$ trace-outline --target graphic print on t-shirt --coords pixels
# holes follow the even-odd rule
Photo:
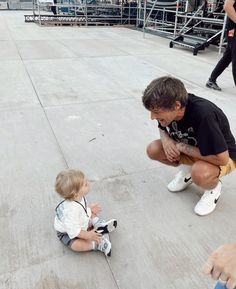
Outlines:
[[[64,203],[63,202],[59,204],[56,209],[56,215],[59,220],[62,221],[64,214]]]
[[[192,146],[197,146],[197,141],[195,137],[193,136],[195,135],[194,132],[193,127],[189,127],[185,132],[183,132],[180,130],[179,130],[177,122],[173,121],[171,124],[170,131],[169,133],[171,137],[172,138],[177,141],[180,142],[191,145]]]

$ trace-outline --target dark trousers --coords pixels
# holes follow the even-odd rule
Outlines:
[[[51,6],[51,10],[55,16],[57,14],[56,11],[56,6]]]
[[[235,84],[236,86],[236,29],[233,37],[228,37],[228,40],[226,49],[222,57],[219,61],[214,69],[211,74],[210,79],[210,80],[215,81],[222,72],[228,67],[232,60],[232,71]]]

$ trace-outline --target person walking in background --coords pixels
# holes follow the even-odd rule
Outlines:
[[[221,90],[216,81],[217,79],[221,74],[229,65],[232,61],[232,70],[235,86],[236,84],[236,0],[226,0],[224,5],[224,9],[228,17],[227,20],[227,46],[222,58],[220,60],[212,72],[206,84],[206,87],[211,88],[215,90]]]

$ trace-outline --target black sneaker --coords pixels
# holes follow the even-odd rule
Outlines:
[[[209,79],[206,84],[206,87],[211,88],[215,90],[221,91],[221,88],[217,85],[216,81],[213,81]]]

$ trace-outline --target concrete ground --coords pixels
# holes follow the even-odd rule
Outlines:
[[[198,217],[192,212],[203,191],[195,186],[177,194],[168,192],[166,186],[177,170],[149,161],[144,151],[148,143],[158,137],[157,124],[149,119],[149,114],[143,107],[141,101],[142,92],[152,79],[167,74],[171,74],[183,80],[189,92],[205,97],[220,106],[228,116],[233,131],[236,136],[236,95],[230,68],[218,79],[223,91],[217,92],[205,89],[205,82],[220,56],[215,52],[208,50],[194,57],[190,51],[178,48],[168,49],[168,40],[152,35],[143,36],[141,32],[119,27],[40,27],[36,24],[24,23],[24,12],[0,11],[0,148],[1,154],[0,233],[0,289],[7,289],[189,289],[213,288],[214,282],[202,274],[201,267],[210,252],[222,243],[236,240],[235,172],[223,179],[223,193],[216,211],[207,217]],[[70,251],[58,241],[53,228],[54,209],[59,199],[53,189],[55,177],[58,172],[69,167],[83,169],[92,183],[92,190],[88,198],[91,202],[98,201],[103,205],[103,218],[116,217],[119,223],[117,231],[111,234],[113,247],[112,256],[106,259],[103,254],[96,252],[79,254]]]

